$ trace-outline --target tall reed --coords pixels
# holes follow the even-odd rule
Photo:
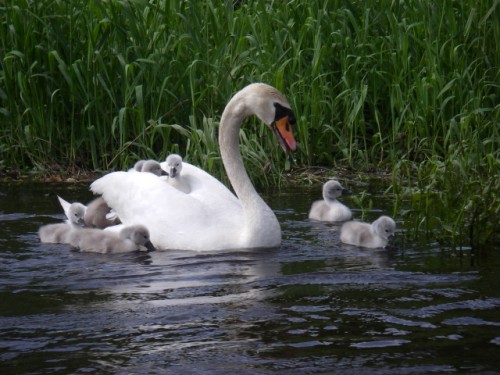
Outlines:
[[[110,0],[105,2],[92,0],[5,0],[0,6],[0,171],[11,169],[41,170],[57,166],[107,170],[128,168],[138,157],[162,158],[170,152],[181,152],[186,159],[207,169],[219,177],[223,176],[215,135],[223,107],[233,93],[252,81],[265,81],[287,94],[299,120],[296,129],[299,151],[287,160],[262,125],[252,118],[242,132],[242,146],[252,179],[260,185],[280,183],[283,170],[299,165],[345,166],[359,170],[388,169],[395,173],[393,190],[397,192],[403,179],[426,194],[434,184],[429,176],[441,175],[442,166],[459,165],[460,176],[477,182],[479,191],[490,188],[499,171],[500,65],[500,3],[496,0],[432,1],[354,0],[237,1]],[[486,209],[498,216],[498,201]]]

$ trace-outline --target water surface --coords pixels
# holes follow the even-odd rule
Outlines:
[[[39,225],[61,221],[63,216],[56,194],[70,201],[88,202],[91,198],[87,184],[2,184],[0,190],[0,362],[3,374],[159,374],[168,373],[203,374],[293,374],[338,373],[343,374],[500,373],[500,258],[497,249],[479,252],[464,248],[461,253],[430,242],[408,243],[401,230],[389,250],[366,250],[340,244],[337,225],[311,222],[306,218],[311,202],[320,198],[320,186],[271,192],[264,195],[282,223],[283,241],[280,249],[200,253],[179,251],[109,255],[79,253],[64,245],[40,244],[36,233]],[[378,186],[366,186],[375,205],[365,216],[370,222],[382,213],[392,215],[392,201],[380,194]],[[346,197],[345,202],[360,216],[352,198]]]

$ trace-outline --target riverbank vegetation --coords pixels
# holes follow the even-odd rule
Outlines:
[[[500,88],[500,2],[496,0],[432,1],[312,1],[308,0],[254,1],[36,0],[6,0],[1,4],[0,65],[0,171],[50,171],[55,168],[102,171],[129,168],[138,158],[162,158],[175,151],[216,176],[224,179],[216,139],[217,127],[224,105],[235,92],[250,82],[261,81],[274,85],[287,95],[299,121],[295,130],[299,151],[291,157],[284,157],[268,131],[256,120],[248,120],[256,126],[246,126],[241,133],[242,150],[251,178],[262,187],[284,184],[287,174],[305,166],[323,166],[357,171],[384,170],[393,176],[388,194],[395,194],[395,212],[416,234],[424,232],[475,245],[492,240],[498,227],[500,205],[499,150]],[[410,200],[412,211],[398,212],[399,201]]]

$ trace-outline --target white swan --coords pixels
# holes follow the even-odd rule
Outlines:
[[[393,219],[387,216],[381,216],[371,224],[354,221],[347,222],[342,225],[341,230],[340,238],[343,243],[349,244],[362,247],[373,248],[385,248],[394,235],[396,227],[396,225]]]
[[[323,185],[322,192],[324,199],[313,202],[309,214],[309,218],[312,219],[322,221],[334,221],[334,222],[350,220],[352,218],[352,214],[349,208],[337,200],[337,198],[344,194],[348,193],[337,180],[329,180]]]
[[[166,161],[161,164],[162,169],[165,170],[168,175],[166,178],[167,183],[179,190],[187,194],[191,192],[190,182],[192,178],[189,176],[180,175],[183,168],[183,161],[181,156],[177,154],[170,154],[166,159]]]
[[[146,247],[148,251],[156,250],[150,241],[149,232],[146,227],[139,225],[123,227],[119,233],[88,228],[73,232],[71,235],[69,242],[71,245],[80,249],[79,251],[105,253],[124,253],[139,250],[141,246]]]
[[[93,182],[91,188],[95,193],[102,194],[105,200],[116,212],[124,224],[142,223],[149,229],[152,242],[160,249],[215,250],[242,248],[277,247],[281,242],[281,229],[276,216],[258,194],[252,184],[246,172],[239,149],[239,135],[242,122],[246,117],[255,114],[274,131],[284,152],[297,149],[293,133],[294,115],[286,98],[276,89],[266,84],[256,83],[248,86],[236,93],[227,105],[221,117],[219,133],[219,143],[222,160],[237,197],[220,182],[202,170],[187,163],[183,163],[183,176],[191,176],[191,192],[186,195],[149,173],[113,172]]]
[[[67,219],[64,223],[48,224],[40,227],[38,232],[41,242],[46,243],[69,243],[69,237],[73,232],[81,229],[85,225],[84,220],[84,216],[87,208],[82,204],[78,202],[70,203],[58,196],[59,201],[65,212]]]

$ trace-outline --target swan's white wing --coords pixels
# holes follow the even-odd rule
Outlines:
[[[68,219],[70,218],[70,212],[69,212],[71,204],[59,196],[57,196],[60,203],[63,209],[65,214]]]
[[[172,187],[153,174],[142,173],[113,172],[93,182],[90,189],[95,193],[101,194],[108,204],[117,214],[124,225],[137,224],[143,224],[149,229],[152,241],[159,249],[181,249],[204,250],[220,249],[234,246],[244,224],[243,212],[235,197],[225,204],[217,192],[207,192],[200,194],[204,189],[197,185],[192,194],[185,194]],[[201,184],[202,180],[194,183]]]

